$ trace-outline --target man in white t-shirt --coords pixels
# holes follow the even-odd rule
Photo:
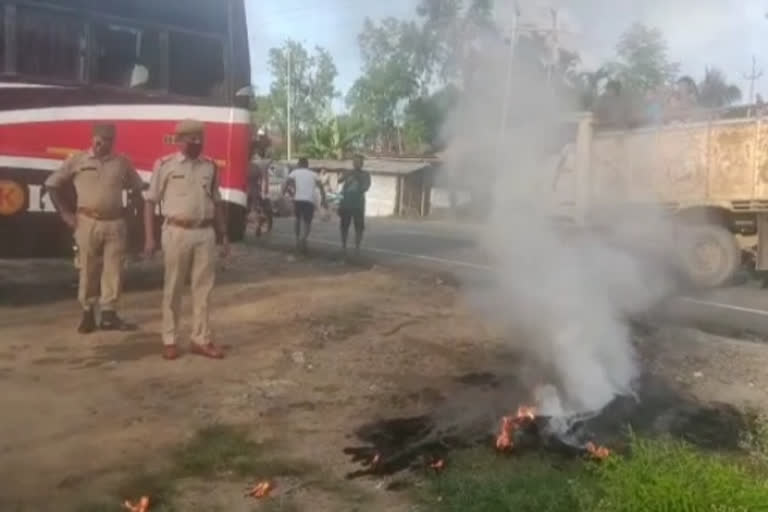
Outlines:
[[[315,188],[320,191],[322,207],[326,206],[326,194],[321,182],[316,174],[309,167],[308,160],[302,157],[298,161],[297,168],[290,173],[283,187],[283,195],[288,192],[289,188],[293,189],[295,221],[295,231],[297,250],[306,253],[307,249],[307,240],[310,233],[315,207]]]

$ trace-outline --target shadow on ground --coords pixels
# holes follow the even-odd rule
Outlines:
[[[25,262],[11,261],[0,261],[0,307],[16,308],[53,303],[65,300],[76,300],[78,285],[78,273],[69,260],[51,261],[30,260]],[[282,257],[284,265],[272,266],[269,276],[259,269],[258,262],[263,255],[258,253],[249,253],[236,256],[241,261],[245,261],[250,268],[238,268],[237,264],[224,263],[219,266],[216,285],[243,284],[264,281],[266,277],[275,277],[283,274],[295,277],[323,274],[334,275],[369,270],[374,264],[368,259],[352,260],[345,264],[329,253],[319,251],[307,257],[294,257],[289,251],[271,249],[271,258]],[[130,264],[124,274],[124,292],[131,293],[162,290],[163,270],[159,259],[151,262],[139,261]],[[254,242],[248,242],[246,247],[254,247]],[[270,249],[260,244],[262,248]]]

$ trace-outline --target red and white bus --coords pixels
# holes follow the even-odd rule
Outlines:
[[[144,179],[148,181],[156,159],[175,151],[171,135],[176,122],[187,117],[206,122],[206,154],[219,163],[222,195],[229,204],[230,236],[235,241],[243,236],[246,215],[248,151],[250,142],[249,105],[250,64],[244,0],[0,0],[0,257],[42,257],[69,253],[72,245],[72,235],[55,213],[53,205],[42,185],[48,174],[59,166],[69,154],[89,147],[92,123],[111,122],[118,126],[116,150],[129,156]],[[141,243],[140,214],[128,216],[132,245]]]

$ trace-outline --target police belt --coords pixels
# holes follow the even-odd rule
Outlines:
[[[171,226],[178,227],[185,229],[198,229],[209,228],[214,226],[214,219],[195,220],[191,220],[183,219],[172,217],[166,217],[166,224]]]
[[[112,221],[122,219],[123,217],[122,213],[112,213],[106,214],[95,209],[90,208],[86,207],[77,207],[77,214],[96,220],[105,221]]]

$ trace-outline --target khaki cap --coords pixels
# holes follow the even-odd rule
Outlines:
[[[176,125],[175,134],[178,136],[185,136],[202,135],[204,132],[204,125],[202,122],[194,120],[184,120]]]
[[[115,138],[116,132],[116,128],[114,124],[102,123],[93,125],[92,131],[93,136],[95,136],[112,139]]]

